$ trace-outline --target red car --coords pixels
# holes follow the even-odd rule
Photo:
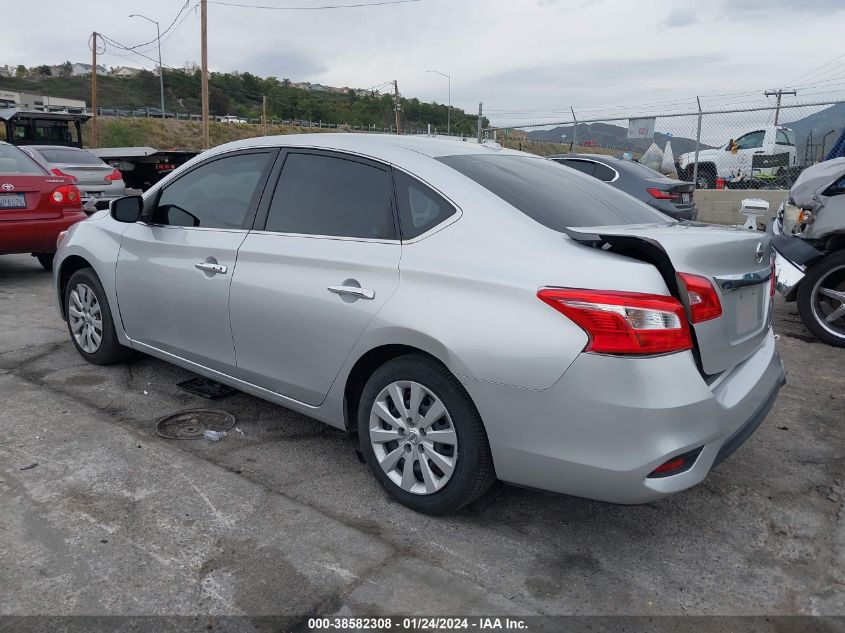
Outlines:
[[[80,192],[70,177],[58,177],[49,173],[19,148],[4,142],[0,142],[0,254],[33,253],[46,270],[51,270],[58,234],[73,224],[88,217],[82,210]]]

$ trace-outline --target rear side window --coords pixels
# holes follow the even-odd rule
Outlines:
[[[474,181],[531,218],[549,228],[562,232],[567,227],[666,222],[671,220],[647,205],[611,187],[606,186],[546,159],[512,155],[496,156],[473,154],[441,157],[437,159]]]
[[[439,224],[456,213],[456,208],[434,191],[417,180],[400,171],[394,171],[401,233],[404,240],[413,239]]]
[[[607,182],[614,180],[617,174],[615,170],[601,163],[596,163],[595,171],[593,175],[600,180]]]
[[[563,164],[569,167],[589,175],[594,175],[596,163],[590,161],[571,159],[567,159]]]
[[[286,158],[269,210],[266,230],[274,232],[373,239],[397,239],[390,192],[391,186],[389,173],[383,169],[356,161],[326,155],[290,153]]]
[[[91,153],[84,150],[66,149],[44,149],[40,148],[35,150],[49,163],[59,163],[76,165],[99,166],[105,165],[98,157]]]
[[[776,144],[790,146],[794,146],[795,144],[794,132],[791,130],[786,130],[778,129],[776,135]]]
[[[38,175],[43,176],[46,172],[31,158],[18,148],[10,145],[0,144],[0,175]]]

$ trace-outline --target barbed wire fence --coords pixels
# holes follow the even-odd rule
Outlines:
[[[803,169],[824,159],[842,134],[845,127],[845,100],[833,99],[792,103],[753,105],[742,107],[709,107],[697,99],[690,107],[656,111],[652,109],[639,112],[610,107],[597,114],[587,108],[583,114],[574,107],[557,119],[531,122],[516,119],[485,130],[485,138],[496,140],[505,146],[541,154],[566,153],[608,154],[633,159],[667,175],[694,182],[698,188],[788,188]],[[498,114],[494,111],[485,114],[502,120],[508,113]]]

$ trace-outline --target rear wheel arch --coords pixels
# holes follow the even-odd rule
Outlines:
[[[426,356],[446,369],[451,372],[447,364],[435,354],[430,351],[411,345],[399,344],[385,344],[371,349],[359,357],[352,367],[346,379],[344,390],[344,423],[347,431],[355,431],[357,427],[357,417],[360,400],[364,387],[369,379],[375,371],[389,361],[403,356],[416,355]]]
[[[73,274],[79,270],[86,268],[93,268],[92,264],[83,257],[76,255],[71,255],[63,260],[59,273],[57,292],[61,308],[62,317],[67,320],[67,313],[64,298],[68,282]]]

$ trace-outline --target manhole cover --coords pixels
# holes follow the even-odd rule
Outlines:
[[[205,430],[227,431],[233,427],[236,421],[233,415],[225,411],[214,409],[191,409],[167,415],[157,420],[155,425],[156,431],[161,437],[169,439],[201,439]]]

